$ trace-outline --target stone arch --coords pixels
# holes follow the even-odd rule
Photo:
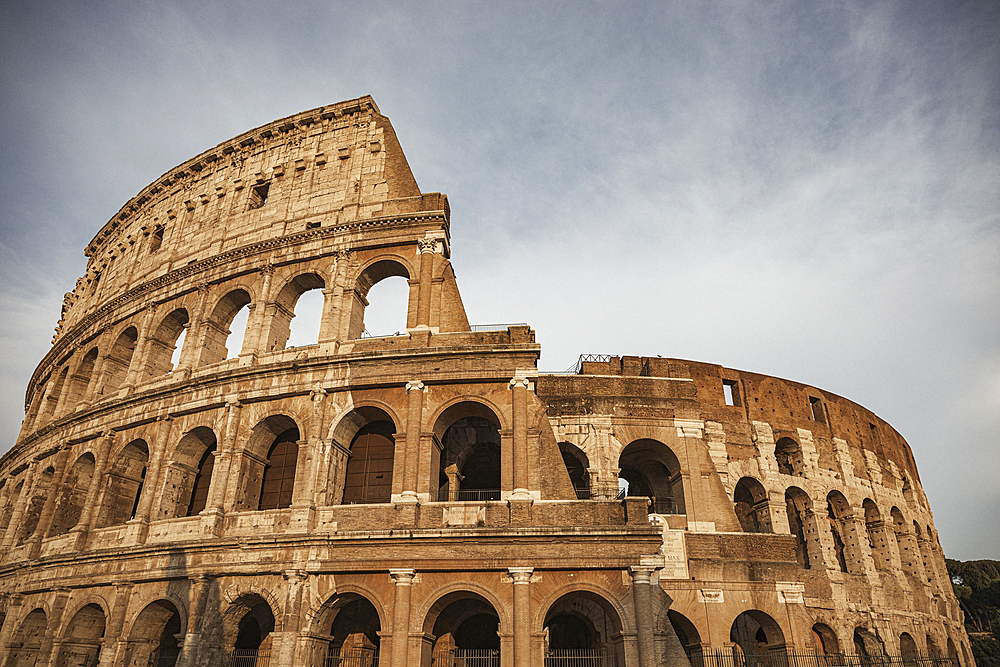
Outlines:
[[[147,341],[146,350],[145,379],[150,379],[169,374],[173,369],[172,358],[180,340],[188,325],[189,319],[188,311],[182,307],[174,310],[163,318]]]
[[[352,591],[341,590],[338,586],[338,592],[330,597],[321,605],[311,623],[314,628],[313,633],[321,636],[325,640],[313,646],[310,664],[376,665],[378,661],[381,629],[385,627],[384,612],[371,596]]]
[[[162,485],[159,490],[162,494],[159,513],[156,518],[169,518],[195,515],[204,509],[213,469],[217,440],[215,432],[207,426],[198,426],[188,431],[180,440],[169,456]]]
[[[99,354],[97,346],[90,348],[82,358],[69,380],[63,412],[67,413],[71,412],[86,398],[88,389],[93,379],[94,370]]]
[[[242,350],[228,350],[227,341],[231,333],[230,327],[237,315],[243,308],[251,306],[251,295],[244,287],[238,287],[231,290],[219,299],[204,324],[205,329],[199,361],[199,365],[207,365],[223,361],[228,358],[239,355]]]
[[[885,648],[883,642],[875,633],[863,626],[859,626],[855,628],[853,635],[853,644],[855,653],[859,656],[864,657],[872,657],[885,655]]]
[[[64,631],[55,665],[59,667],[69,667],[73,665],[96,664],[100,657],[102,640],[104,636],[107,616],[103,606],[95,602],[90,602],[80,607],[72,616]]]
[[[399,431],[400,420],[390,405],[383,402],[370,400],[355,404],[353,408],[342,415],[331,425],[329,436],[346,453],[346,459],[331,457],[328,484],[322,504],[363,503],[368,496],[369,482],[374,482],[379,491],[377,502],[388,502],[391,494],[395,445],[395,434]],[[368,441],[361,448],[355,449],[357,440],[369,432],[381,433],[388,442],[376,442],[376,447],[369,452]],[[383,489],[389,485],[389,496],[385,496]],[[349,486],[353,489],[347,492]]]
[[[398,431],[402,423],[401,419],[392,406],[385,402],[371,399],[367,399],[353,404],[352,408],[345,412],[333,421],[328,432],[328,437],[346,449],[357,433],[363,426],[370,422],[386,418],[393,423]]]
[[[69,372],[69,364],[67,363],[59,370],[55,380],[49,383],[48,393],[43,399],[44,405],[39,418],[39,423],[43,425],[57,416],[56,411],[66,384]]]
[[[104,360],[103,377],[103,384],[97,388],[97,394],[101,396],[109,396],[117,391],[126,381],[137,343],[138,339],[138,332],[135,326],[129,325],[119,333]]]
[[[892,565],[891,553],[888,540],[886,524],[882,520],[881,514],[877,506],[872,499],[866,498],[861,505],[864,513],[866,532],[874,563],[877,570],[889,570]]]
[[[254,587],[249,590],[243,590],[234,596],[227,594],[224,598],[229,602],[225,609],[206,624],[204,654],[208,664],[226,664],[235,657],[244,660],[235,664],[255,664],[258,659],[271,655],[274,636],[281,631],[280,620],[280,606],[276,604],[271,594],[263,594]]]
[[[180,653],[180,648],[177,636],[185,633],[186,619],[175,599],[159,598],[145,605],[134,620],[128,633],[124,635],[128,638],[130,653],[125,667],[144,667],[148,665],[165,666],[175,664]]]
[[[794,439],[790,437],[782,437],[775,444],[775,456],[777,463],[779,473],[788,475],[803,476],[804,472],[803,456],[800,444]]]
[[[480,501],[500,499],[502,486],[502,465],[501,416],[485,402],[466,399],[452,404],[440,412],[432,428],[440,444],[433,450],[439,450],[438,460],[437,500],[461,500]]]
[[[600,585],[588,582],[577,582],[563,585],[549,591],[546,595],[537,605],[532,604],[532,633],[542,633],[544,628],[544,621],[548,612],[557,600],[569,595],[580,594],[595,599],[600,599],[602,604],[613,610],[615,616],[621,624],[621,632],[627,635],[636,632],[634,625],[634,620],[620,600],[612,591]]]
[[[956,646],[952,638],[948,636],[946,644],[947,657],[952,660],[952,664],[956,666],[960,665],[958,653]]]
[[[853,510],[850,504],[842,493],[836,490],[831,490],[827,496],[827,509],[829,517],[829,528],[834,544],[834,556],[843,572],[855,574],[862,574],[864,570],[854,519]]]
[[[670,609],[667,612],[667,619],[671,626],[681,646],[689,657],[693,654],[703,650],[702,641],[699,631],[692,621],[676,610]]]
[[[119,453],[112,463],[106,476],[105,491],[95,526],[99,528],[122,524],[134,517],[145,484],[150,452],[148,443],[142,438],[130,441]]]
[[[912,533],[909,532],[908,525],[899,507],[893,506],[890,511],[890,517],[892,521],[894,534],[897,545],[901,566],[905,573],[916,578],[921,578],[921,564],[922,560],[917,543]]]
[[[785,640],[784,633],[776,620],[771,615],[759,610],[753,609],[744,611],[735,618],[730,631],[730,641],[738,646],[745,656],[754,655],[767,655],[770,651],[785,647]]]
[[[817,623],[812,626],[811,637],[816,652],[822,655],[835,655],[840,653],[839,641],[835,632],[830,626],[824,623]]]
[[[38,472],[39,477],[30,488],[31,495],[25,508],[17,534],[17,543],[21,544],[33,534],[38,525],[42,509],[55,482],[55,467],[50,464]]]
[[[604,596],[585,590],[575,590],[563,594],[546,607],[543,619],[543,632],[545,636],[545,657],[589,659],[594,660],[602,658],[609,664],[624,664],[624,644],[622,634],[622,620],[612,604]]]
[[[734,489],[733,498],[735,513],[744,532],[751,533],[773,533],[772,520],[771,520],[768,495],[762,484],[756,479],[752,477],[742,477],[737,483]]]
[[[900,654],[903,659],[904,665],[911,666],[916,665],[919,652],[915,642],[911,635],[907,632],[902,632],[899,637],[899,646]]]
[[[380,624],[386,627],[391,627],[391,619],[376,591],[364,585],[350,582],[336,585],[336,592],[328,596],[321,603],[317,604],[305,614],[307,630],[313,633],[321,632],[324,625],[328,625],[332,618],[328,614],[330,602],[335,602],[340,595],[350,595],[367,599],[376,609]]]
[[[627,483],[627,494],[633,496],[647,496],[653,499],[652,512],[662,514],[686,514],[681,466],[675,453],[665,444],[657,440],[649,439],[640,439],[632,442],[622,449],[619,457],[618,466],[620,470],[619,478]]]
[[[785,494],[786,512],[788,519],[790,533],[796,537],[796,560],[805,568],[809,570],[814,559],[822,566],[822,551],[815,519],[812,512],[812,501],[808,494],[799,487],[791,486],[786,489]]]
[[[8,527],[13,514],[14,508],[24,488],[24,479],[15,481],[13,476],[4,480],[3,491],[3,502],[0,508],[0,542]]]
[[[569,442],[559,442],[558,446],[568,473],[578,499],[590,499],[589,458],[581,449]]]
[[[55,511],[46,536],[51,537],[67,532],[79,523],[96,469],[96,461],[93,453],[87,452],[79,456],[71,468],[60,489]]]
[[[937,658],[942,657],[937,643],[932,634],[927,633],[925,639],[926,652],[928,657]]]
[[[459,584],[443,594],[435,593],[434,600],[418,618],[423,618],[423,632],[433,638],[431,650],[432,662],[452,658],[499,656],[501,647],[500,634],[506,634],[512,631],[505,617],[503,605],[497,603],[493,595],[484,595],[482,588]]]
[[[326,288],[326,280],[314,270],[305,270],[287,281],[278,293],[273,302],[273,311],[270,315],[264,351],[279,351],[285,349],[286,345],[291,334],[291,323],[295,315],[295,307],[302,295],[311,290],[322,289]]]
[[[364,318],[365,308],[369,305],[367,298],[370,289],[376,284],[388,278],[397,276],[409,280],[413,274],[408,262],[402,257],[395,255],[381,255],[368,261],[359,271],[355,279],[347,331],[347,339],[351,340],[361,338],[365,330]],[[415,307],[415,303],[418,286],[415,284],[410,286],[408,312],[412,312]]]
[[[240,496],[237,507],[241,510],[276,509],[291,505],[299,451],[303,431],[295,419],[285,414],[272,414],[256,422],[243,449],[240,477]],[[272,465],[271,457],[280,445],[281,449]]]
[[[14,644],[8,652],[6,665],[12,667],[32,667],[39,656],[40,650],[46,634],[48,617],[45,610],[41,607],[36,607],[26,614],[14,636]]]

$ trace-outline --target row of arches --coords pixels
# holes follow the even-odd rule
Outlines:
[[[859,512],[839,490],[830,490],[824,503],[816,503],[802,488],[791,486],[784,491],[784,508],[790,533],[797,537],[797,556],[800,564],[807,568],[822,560],[821,532],[827,532],[833,547],[833,556],[839,569],[845,573],[865,574],[867,559],[879,571],[891,570],[898,562],[905,572],[926,583],[940,579],[938,556],[935,549],[935,537],[931,526],[922,527],[917,521],[907,522],[898,506],[891,506],[888,522],[872,498],[864,498]],[[762,483],[755,478],[747,476],[740,479],[734,487],[733,497],[734,509],[744,533],[773,533],[776,507]]]
[[[176,306],[149,323],[140,315],[123,322],[62,363],[37,390],[25,423],[36,428],[82,407],[116,395],[122,387],[137,385],[181,369],[193,369],[213,364],[244,354],[272,352],[316,343],[324,338],[351,340],[368,336],[368,327],[382,334],[407,330],[411,292],[409,263],[403,257],[380,258],[361,266],[350,290],[327,290],[330,280],[319,271],[301,272],[270,288],[271,279],[262,279],[262,286],[251,280],[231,281],[200,298],[201,291],[178,301]],[[342,331],[333,331],[332,313],[338,300],[340,309],[349,311],[341,327]]]

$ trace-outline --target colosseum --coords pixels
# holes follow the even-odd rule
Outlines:
[[[469,325],[450,260],[450,208],[445,194],[420,192],[391,125],[368,96],[280,119],[214,147],[164,174],[127,203],[89,243],[87,272],[66,296],[53,344],[26,387],[24,427],[0,465],[0,653],[6,666],[595,667],[762,667],[975,666],[909,445],[890,425],[860,405],[813,386],[707,363],[656,357],[582,355],[572,371],[540,374],[534,331],[527,324]],[[404,331],[381,337],[367,333],[364,315],[373,285],[398,276],[409,287]],[[322,311],[311,344],[288,347],[296,307],[309,292]]]

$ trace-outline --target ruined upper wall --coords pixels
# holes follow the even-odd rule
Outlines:
[[[389,120],[380,113],[372,98],[367,96],[282,118],[226,141],[165,173],[128,202],[96,235],[84,252],[89,258],[86,273],[66,296],[57,336],[126,287],[151,280],[172,270],[244,245],[318,227],[334,226],[358,220],[433,210],[447,210],[447,199],[440,195],[421,195]]]

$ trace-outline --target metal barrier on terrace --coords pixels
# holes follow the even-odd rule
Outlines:
[[[495,649],[452,649],[448,655],[440,655],[432,657],[431,667],[500,667],[500,651]]]
[[[695,652],[689,655],[692,667],[960,667],[957,658],[890,655],[825,654],[790,652],[782,649],[763,654],[745,654],[736,648]]]
[[[649,513],[658,514],[685,514],[681,512],[675,502],[671,500],[659,500],[651,497],[651,502],[649,508]],[[616,500],[622,500],[627,497],[627,491],[623,489],[619,491]]]
[[[270,662],[270,650],[246,649],[235,649],[229,655],[226,663],[226,667],[268,667]]]
[[[613,654],[606,653],[600,649],[549,649],[545,656],[544,667],[617,667],[617,663]]]
[[[506,323],[484,324],[477,324],[469,326],[472,332],[506,331],[510,326],[528,326],[527,323]]]
[[[327,655],[325,662],[323,667],[375,667],[378,665],[379,655],[378,649],[370,650],[355,650],[344,656],[334,655]]]
[[[501,496],[501,489],[460,489],[455,492],[455,501],[477,501],[500,500]],[[449,502],[449,489],[442,489],[439,493],[438,502]]]

